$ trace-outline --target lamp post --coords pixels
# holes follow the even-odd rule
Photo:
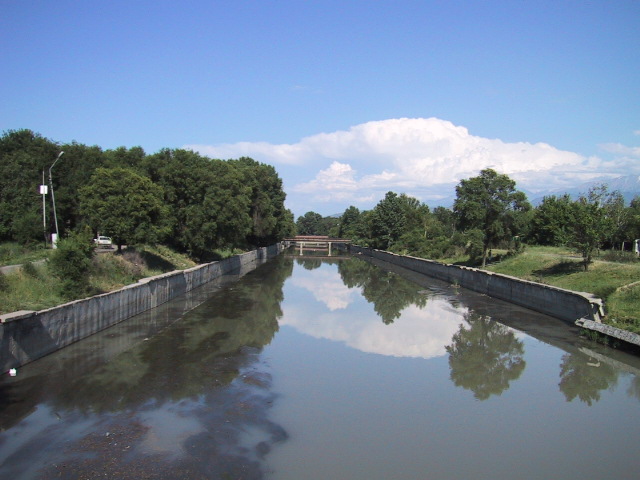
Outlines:
[[[51,172],[53,167],[64,153],[65,152],[61,151],[54,162],[49,168],[49,182],[51,190],[52,200],[54,213],[54,217],[56,230],[55,239],[52,239],[52,247],[56,249],[56,245],[59,233],[57,217],[55,203],[55,198],[52,180],[52,176]]]
[[[46,223],[46,195],[48,192],[48,187],[45,183],[45,170],[43,167],[42,174],[42,183],[40,186],[40,193],[42,196],[42,200],[43,222],[43,231],[45,242],[45,249],[48,242],[47,228]]]

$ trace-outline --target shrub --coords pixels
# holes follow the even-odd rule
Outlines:
[[[91,237],[84,233],[73,233],[58,242],[57,248],[51,257],[49,264],[49,268],[52,274],[61,280],[61,292],[64,297],[70,299],[78,298],[87,293],[88,289],[88,277],[91,267],[91,260],[94,251]]]
[[[32,262],[28,262],[24,264],[23,264],[21,268],[23,273],[28,276],[33,278],[37,278],[39,277],[39,273],[38,271]]]
[[[624,251],[616,250],[609,250],[604,253],[601,258],[606,261],[622,263],[634,263],[638,262],[638,256],[633,252]]]

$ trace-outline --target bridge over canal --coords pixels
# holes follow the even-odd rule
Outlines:
[[[327,236],[309,235],[301,235],[291,238],[284,239],[285,246],[288,247],[294,246],[298,248],[301,256],[304,251],[316,251],[327,252],[328,257],[332,255],[332,247],[336,244],[343,244],[347,245],[351,244],[351,240],[347,239],[335,238]]]

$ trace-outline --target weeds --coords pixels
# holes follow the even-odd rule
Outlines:
[[[580,334],[588,339],[588,340],[596,342],[612,348],[620,348],[621,344],[620,340],[617,339],[603,333],[597,331],[586,329],[582,329]]]
[[[0,244],[0,265],[16,265],[43,259],[48,257],[52,251],[40,247],[30,248],[30,247],[11,242]]]
[[[38,278],[40,274],[38,270],[31,261],[26,263],[21,266],[22,272],[26,275],[33,278]]]
[[[615,250],[611,250],[604,253],[601,257],[602,260],[611,262],[624,263],[638,263],[639,261],[638,257],[635,253],[626,251]]]

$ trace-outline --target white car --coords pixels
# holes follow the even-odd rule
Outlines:
[[[110,237],[104,236],[98,236],[94,241],[97,247],[102,248],[111,248],[112,244],[112,241]]]

